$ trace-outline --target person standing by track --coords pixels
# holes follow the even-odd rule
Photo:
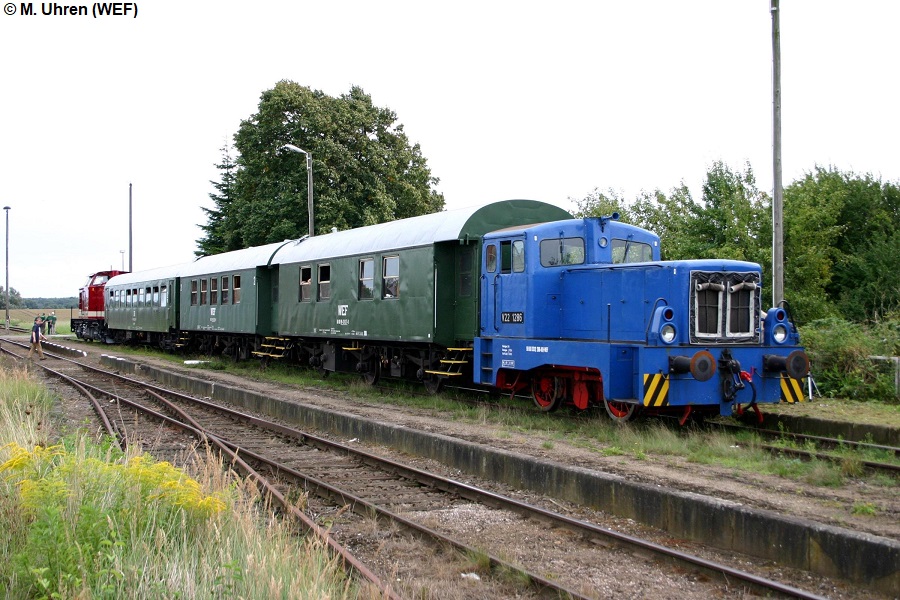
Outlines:
[[[31,331],[31,347],[27,358],[30,359],[35,349],[37,349],[41,361],[46,359],[43,353],[41,345],[42,340],[47,341],[43,333],[42,334],[43,320],[40,316],[35,321]]]

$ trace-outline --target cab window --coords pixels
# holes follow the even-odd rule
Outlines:
[[[652,248],[649,244],[638,242],[632,240],[612,239],[612,262],[615,264],[645,262],[652,260]]]
[[[497,249],[496,245],[492,244],[487,246],[486,253],[486,268],[487,272],[492,273],[496,272],[497,266]]]
[[[546,239],[541,241],[540,246],[540,255],[541,265],[546,267],[583,264],[585,257],[584,247],[586,246],[582,237],[570,238]]]
[[[503,274],[524,272],[525,268],[524,245],[524,241],[520,240],[513,241],[501,241],[501,273]]]

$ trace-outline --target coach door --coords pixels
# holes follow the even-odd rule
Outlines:
[[[257,268],[256,294],[257,292],[256,315],[257,320],[256,331],[261,335],[271,335],[277,333],[279,328],[278,322],[279,288],[279,277],[278,266],[273,267],[263,267]]]
[[[476,334],[477,287],[478,283],[476,278],[477,268],[477,244],[472,243],[455,246],[454,271],[455,291],[454,314],[454,338],[458,340],[470,340]]]
[[[484,257],[485,261],[482,282],[482,313],[481,334],[487,337],[524,337],[526,319],[538,317],[535,315],[528,315],[526,310],[527,288],[527,278],[525,258],[525,242],[523,237],[504,240],[493,240],[485,243]]]

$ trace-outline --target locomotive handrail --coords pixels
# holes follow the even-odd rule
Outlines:
[[[494,326],[495,332],[499,332],[499,328],[497,324],[497,304],[499,295],[499,285],[500,277],[498,273],[494,277],[494,281],[493,285],[495,289],[494,290],[494,307],[493,311],[494,321]]]

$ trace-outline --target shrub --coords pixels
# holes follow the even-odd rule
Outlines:
[[[802,329],[802,338],[809,354],[812,373],[820,392],[827,396],[842,397],[860,400],[880,400],[892,403],[898,402],[894,381],[893,363],[872,361],[871,356],[896,356],[900,350],[900,322],[895,318],[873,324],[862,324],[835,318],[813,321]]]

